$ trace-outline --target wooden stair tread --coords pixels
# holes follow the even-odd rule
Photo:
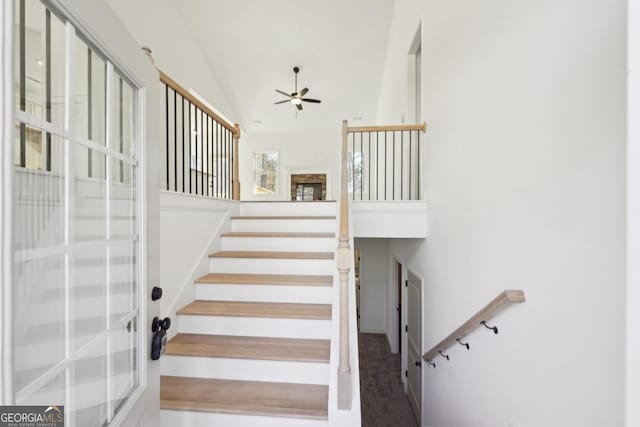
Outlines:
[[[303,339],[260,337],[233,336],[179,333],[167,343],[166,355],[231,358],[238,359],[276,360],[288,361],[329,363],[330,341],[318,339]]]
[[[208,256],[211,258],[240,258],[263,259],[293,259],[316,260],[329,260],[334,259],[334,252],[308,252],[270,251],[254,251],[232,250],[224,250],[213,253]]]
[[[252,415],[275,416],[326,420],[328,416],[328,385],[316,385],[244,381],[166,376],[161,376],[160,407],[165,409]]]
[[[269,238],[275,237],[276,238],[335,238],[335,233],[327,232],[242,232],[237,231],[233,232],[228,232],[220,234],[223,237],[246,237]]]
[[[219,316],[242,317],[279,318],[311,319],[318,320],[331,320],[331,304],[325,304],[272,303],[258,302],[222,301],[209,301],[197,300],[177,311],[177,314],[186,315],[198,315]]]
[[[222,273],[210,273],[197,279],[195,283],[202,284],[243,284],[266,285],[292,285],[315,286],[332,286],[333,282],[333,276],[323,275],[294,275],[272,274],[244,274]]]
[[[272,216],[232,216],[231,219],[234,220],[335,220],[337,216],[307,216],[303,215],[295,216],[276,216],[270,215]]]

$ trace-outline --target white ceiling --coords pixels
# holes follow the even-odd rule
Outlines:
[[[338,129],[342,120],[361,116],[360,124],[374,123],[394,0],[192,0],[174,3],[193,32],[216,77],[239,114],[242,127],[250,132]],[[304,110],[296,116],[295,107],[288,103],[277,105],[272,104],[284,98],[273,89],[293,92],[293,65],[299,65],[298,88],[308,87],[311,91],[305,96],[322,99],[322,104],[304,103]]]

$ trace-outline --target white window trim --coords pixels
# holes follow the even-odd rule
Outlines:
[[[262,197],[271,197],[280,194],[281,188],[280,182],[281,166],[281,159],[280,152],[276,150],[261,150],[257,151],[254,151],[252,157],[252,191],[254,195]],[[256,184],[257,169],[256,168],[256,154],[277,154],[277,167],[275,172],[276,180],[275,187],[275,191],[267,193],[268,192],[258,192],[256,189],[257,185]]]

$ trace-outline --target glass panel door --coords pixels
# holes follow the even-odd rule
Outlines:
[[[138,333],[140,270],[138,213],[140,196],[138,175],[137,88],[97,49],[93,46],[63,17],[36,0],[15,0],[15,144],[13,205],[14,209],[14,276],[13,281],[14,315],[14,387],[16,404],[64,405],[68,427],[107,426],[140,385],[140,337]]]

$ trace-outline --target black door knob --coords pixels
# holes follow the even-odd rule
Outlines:
[[[415,366],[417,366],[421,367],[421,361],[416,361],[414,362]]]
[[[152,301],[155,301],[161,298],[163,294],[163,292],[162,288],[155,286],[154,285],[151,295]]]

